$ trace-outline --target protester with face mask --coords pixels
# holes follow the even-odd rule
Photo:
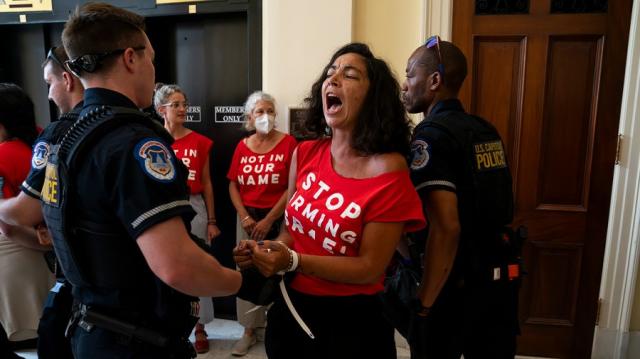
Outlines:
[[[274,129],[275,125],[275,99],[267,94],[259,91],[251,94],[245,104],[245,130],[256,131],[240,141],[236,147],[227,177],[230,181],[229,188],[230,196],[238,215],[242,227],[246,233],[246,237],[258,241],[277,237],[281,224],[287,196],[288,176],[292,154],[297,144],[296,140],[291,136]],[[238,298],[237,303],[238,320],[245,328],[244,336],[234,346],[232,354],[238,356],[245,355],[250,347],[256,342],[255,328],[265,328],[265,310],[261,309],[246,313],[255,305]]]

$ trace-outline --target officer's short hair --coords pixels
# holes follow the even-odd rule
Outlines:
[[[452,43],[447,41],[439,41],[440,52],[445,73],[444,76],[444,86],[457,93],[460,89],[467,75],[467,64],[466,57],[458,47]],[[426,68],[428,74],[438,71],[438,55],[434,47],[429,49],[424,45],[420,63]]]
[[[50,51],[50,56],[47,57],[42,64],[42,68],[46,67],[50,63],[52,63],[52,73],[57,76],[61,75],[64,70],[68,72],[68,68],[63,68],[65,62],[69,59],[65,50],[63,46],[59,46],[57,47],[53,47]],[[51,57],[55,55],[55,59]]]
[[[267,93],[260,91],[256,91],[249,95],[244,105],[244,113],[245,119],[244,128],[249,131],[255,130],[255,126],[248,121],[248,117],[251,112],[255,109],[257,102],[262,101],[270,102],[275,108],[276,104],[275,98],[271,95]]]
[[[129,11],[104,3],[88,3],[76,8],[65,25],[62,35],[62,41],[68,57],[72,60],[84,55],[95,54],[101,54],[120,49],[144,46],[145,42],[144,34],[145,28],[143,17]],[[107,64],[111,58],[107,58],[103,61],[101,69],[108,68]]]
[[[175,93],[181,93],[187,101],[187,97],[184,91],[176,84],[162,84],[157,87],[155,91],[153,100],[156,111],[158,110],[160,106],[165,105],[167,102],[169,97]]]

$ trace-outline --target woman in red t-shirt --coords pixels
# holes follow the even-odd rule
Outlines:
[[[187,183],[190,189],[190,202],[196,214],[191,223],[191,233],[204,240],[210,245],[212,240],[221,234],[217,225],[215,213],[213,187],[210,174],[209,157],[213,142],[208,138],[189,129],[184,126],[188,105],[186,95],[178,85],[163,85],[156,89],[154,97],[154,105],[158,114],[164,119],[164,126],[174,139],[172,146],[177,158],[181,160],[188,169]],[[198,353],[206,353],[209,349],[207,334],[204,329],[204,325],[214,320],[212,299],[204,296],[200,301],[199,321],[196,325],[195,330],[196,341],[195,348]]]
[[[236,209],[240,223],[248,237],[254,240],[274,239],[279,232],[287,196],[288,177],[292,155],[297,144],[296,140],[291,136],[275,129],[275,99],[268,94],[259,91],[251,94],[245,104],[245,130],[256,131],[240,141],[236,147],[228,173],[230,197]],[[233,348],[232,354],[239,356],[246,354],[248,350],[256,341],[255,328],[264,328],[266,307],[246,313],[256,305],[238,298],[237,303],[237,312],[239,323],[245,327],[244,335]]]
[[[0,221],[0,304],[0,358],[13,357],[6,340],[19,341],[37,337],[37,330],[41,311],[49,290],[54,282],[54,277],[47,267],[42,252],[51,249],[50,246],[39,246],[35,230],[31,228],[10,226]],[[22,89],[14,84],[0,83],[0,201],[16,196],[20,191],[19,186],[26,177],[30,169],[31,159],[31,146],[37,135],[33,105],[32,101]]]
[[[336,52],[311,90],[306,128],[317,134],[319,139],[300,144],[293,156],[285,217],[285,228],[276,241],[242,241],[234,251],[236,261],[242,268],[253,264],[266,276],[281,271],[296,272],[287,288],[269,310],[265,344],[268,356],[276,358],[395,358],[394,328],[384,317],[378,293],[383,290],[383,274],[404,231],[416,231],[426,225],[420,200],[411,182],[405,157],[409,152],[410,128],[400,96],[399,86],[385,62],[375,57],[366,45],[355,43],[344,46]]]

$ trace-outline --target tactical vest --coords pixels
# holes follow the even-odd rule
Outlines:
[[[519,261],[521,244],[508,226],[513,218],[513,199],[512,180],[504,147],[500,137],[494,126],[484,119],[458,111],[444,111],[429,118],[425,125],[436,128],[444,132],[455,141],[461,156],[458,176],[457,191],[459,214],[461,226],[461,239],[458,265],[462,266],[465,277],[477,275],[483,279],[490,278],[494,269],[500,267],[507,269],[508,265]]]
[[[70,203],[69,192],[75,185],[73,176],[69,176],[69,170],[75,170],[82,161],[88,149],[99,139],[119,126],[137,123],[149,128],[170,144],[174,139],[160,126],[135,110],[124,108],[103,106],[95,109],[82,117],[69,128],[59,143],[53,146],[46,168],[45,181],[42,192],[43,212],[52,237],[55,250],[66,277],[75,286],[120,289],[134,288],[140,284],[139,280],[148,280],[150,272],[138,247],[123,227],[89,221],[80,209],[74,208]]]
[[[79,119],[82,108],[79,106],[72,109],[72,110],[61,115],[51,126],[55,126],[49,139],[49,144],[54,144],[58,143],[63,135],[65,134],[69,127]],[[49,254],[50,261],[54,269],[53,272],[58,280],[66,280],[61,267],[58,263],[55,251],[51,250]]]

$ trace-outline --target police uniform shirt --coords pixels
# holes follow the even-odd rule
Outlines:
[[[428,118],[424,119],[415,129],[411,145],[411,160],[410,164],[412,181],[419,194],[425,191],[442,190],[457,192],[459,185],[461,169],[456,167],[461,165],[460,150],[452,137],[441,129],[428,125],[429,118],[443,112],[452,111],[464,112],[462,104],[456,99],[442,101],[436,104],[430,113]]]
[[[73,123],[75,119],[62,115],[58,121],[53,122],[46,127],[39,136],[34,143],[31,164],[31,168],[29,174],[20,187],[21,191],[30,196],[39,200],[41,196],[41,191],[45,177],[45,167],[52,147]],[[79,113],[83,104],[81,100],[71,111]]]
[[[188,189],[186,185],[186,170],[176,158],[169,144],[152,130],[138,123],[127,125],[120,125],[89,147],[82,163],[75,171],[76,187],[72,194],[77,208],[87,215],[88,220],[103,222],[119,221],[133,239],[152,226],[176,216],[182,216],[187,222],[195,215],[188,200]],[[93,88],[85,90],[85,100],[83,114],[98,106],[104,105],[136,108],[133,102],[121,94],[110,90]]]

